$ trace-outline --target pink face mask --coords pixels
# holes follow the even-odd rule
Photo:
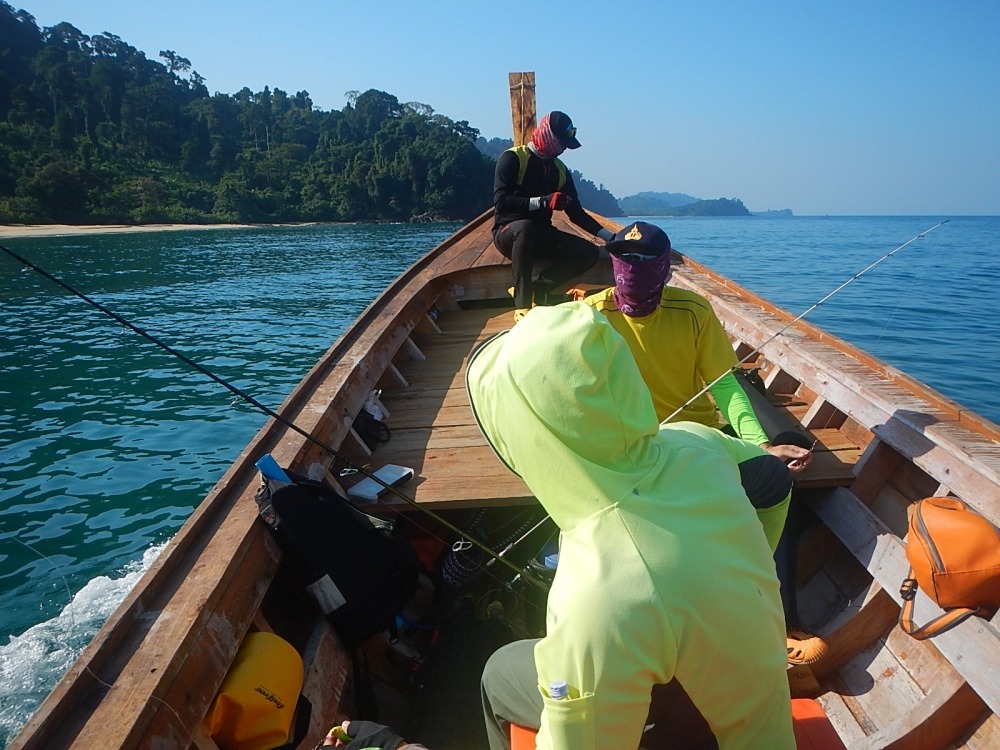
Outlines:
[[[543,159],[551,159],[557,157],[567,149],[559,140],[552,131],[550,121],[550,114],[546,114],[541,119],[533,133],[531,140],[532,145],[536,153]]]
[[[644,317],[654,312],[659,305],[663,289],[670,275],[670,252],[645,261],[635,256],[630,258],[628,253],[619,253],[622,257],[612,253],[611,259],[615,280],[614,298],[618,309],[628,317]]]

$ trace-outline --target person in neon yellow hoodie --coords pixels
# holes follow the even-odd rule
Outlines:
[[[784,463],[757,446],[696,423],[659,424],[651,398],[627,344],[602,315],[586,304],[576,302],[530,311],[512,330],[488,341],[472,355],[467,370],[467,385],[474,413],[488,441],[509,468],[520,475],[561,530],[559,562],[547,603],[545,638],[514,643],[493,654],[484,672],[482,690],[491,750],[509,747],[508,723],[538,728],[538,750],[637,749],[649,718],[656,722],[655,687],[674,686],[666,695],[688,699],[720,748],[794,749],[782,614],[772,552],[785,517],[791,481]],[[547,687],[556,680],[568,683],[569,699],[552,700]]]

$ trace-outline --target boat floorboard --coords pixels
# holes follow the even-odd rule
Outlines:
[[[380,400],[390,415],[386,420],[391,430],[391,438],[374,452],[367,468],[375,468],[390,463],[408,466],[414,470],[416,476],[401,489],[420,506],[433,509],[473,507],[487,505],[514,505],[534,502],[533,496],[523,482],[500,462],[474,421],[464,382],[468,356],[480,342],[510,327],[513,318],[509,307],[441,311],[435,321],[441,333],[424,333],[414,340],[424,358],[400,357],[395,364],[409,385],[384,391]],[[404,502],[391,497],[384,503],[398,507]]]

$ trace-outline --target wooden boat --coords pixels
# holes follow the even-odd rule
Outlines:
[[[1000,428],[892,367],[803,321],[775,337],[793,316],[678,252],[672,282],[705,295],[716,309],[742,358],[763,378],[763,393],[750,389],[758,414],[770,434],[793,426],[817,441],[815,460],[797,482],[808,513],[799,531],[798,596],[803,625],[827,638],[829,655],[813,667],[788,670],[793,694],[814,697],[848,748],[997,748],[1000,743],[1000,620],[975,618],[931,640],[915,641],[897,628],[901,583],[909,570],[904,553],[907,509],[925,495],[954,494],[1000,525]],[[269,452],[283,465],[345,484],[353,478],[338,475],[344,462],[272,419],[249,444],[9,747],[13,750],[52,748],[215,748],[200,725],[248,632],[271,629],[296,646],[307,666],[303,692],[313,707],[307,733],[297,747],[311,748],[332,725],[355,711],[350,653],[306,596],[257,513],[255,460]],[[418,508],[391,496],[378,504],[384,512],[415,519],[427,508],[460,526],[479,508],[498,515],[536,504],[525,484],[502,466],[474,424],[462,378],[467,357],[478,343],[512,324],[508,263],[491,245],[489,212],[474,220],[405,271],[328,350],[281,407],[281,416],[335,448],[341,457],[371,469],[390,463],[413,467],[416,477],[401,488]],[[371,451],[351,425],[372,391],[380,391],[392,438]],[[393,647],[377,636],[364,649],[384,666],[374,670],[383,694],[410,701],[413,689],[392,665]],[[582,281],[596,285],[610,285],[610,266],[604,259]],[[921,593],[916,618],[926,620],[940,610]]]

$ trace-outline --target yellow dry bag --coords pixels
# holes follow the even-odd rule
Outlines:
[[[203,723],[206,731],[223,750],[269,750],[287,743],[303,680],[303,661],[293,646],[271,632],[256,632],[248,635],[241,646],[227,675]]]

